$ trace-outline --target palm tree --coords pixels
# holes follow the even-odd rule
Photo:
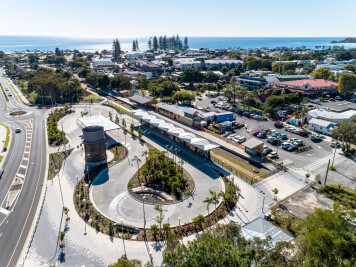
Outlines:
[[[277,195],[279,191],[277,188],[275,188],[271,191],[274,193],[274,199],[276,200],[277,199]]]
[[[214,202],[215,210],[215,216],[216,222],[218,221],[217,218],[216,206],[219,202],[219,197],[216,192],[217,191],[214,191],[210,189],[209,191],[211,196],[211,200],[213,204]]]
[[[167,238],[168,236],[168,234],[171,229],[170,224],[169,223],[165,223],[164,225],[163,223],[163,231],[165,232],[166,236]]]
[[[203,230],[202,224],[205,223],[206,220],[204,216],[200,214],[201,215],[196,216],[198,217],[193,218],[193,220],[192,221],[195,226],[198,226]]]
[[[224,191],[220,191],[218,194],[219,197],[223,197],[222,198],[224,201],[226,206],[228,206],[228,205],[231,200],[232,196],[230,190],[226,190],[224,193]]]
[[[157,234],[159,231],[159,230],[158,226],[154,224],[155,225],[151,225],[150,230],[150,231],[153,235],[155,240],[157,241]]]
[[[213,202],[211,198],[207,197],[203,202],[203,203],[207,203],[207,207],[208,215],[210,214],[209,209],[210,204],[214,203]]]

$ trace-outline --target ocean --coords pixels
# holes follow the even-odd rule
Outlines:
[[[293,48],[305,46],[307,48],[314,48],[317,46],[334,46],[330,42],[334,40],[339,41],[345,39],[342,37],[258,37],[188,37],[190,48],[196,49],[203,48],[213,49],[222,48],[242,49],[253,48],[261,48],[265,47],[270,48],[284,47]],[[94,38],[76,38],[32,36],[0,36],[0,51],[9,52],[34,51],[36,50],[43,51],[53,51],[57,47],[64,50],[69,49],[71,50],[76,49],[80,51],[100,51],[106,49],[111,49],[112,45],[112,39]],[[133,38],[119,38],[122,50],[127,51],[131,51],[132,43]],[[147,50],[147,44],[148,38],[138,38],[139,46],[141,51]],[[345,44],[344,48],[356,48],[356,44]]]

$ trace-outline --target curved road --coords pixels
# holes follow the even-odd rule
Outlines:
[[[28,160],[26,162],[26,170],[25,177],[21,192],[14,207],[9,208],[9,213],[2,211],[0,214],[0,266],[15,266],[18,261],[25,244],[35,217],[41,194],[45,177],[46,161],[46,148],[45,127],[42,119],[44,112],[35,108],[28,107],[22,104],[17,98],[15,93],[5,78],[0,73],[0,81],[6,93],[11,92],[12,96],[8,98],[14,106],[23,110],[32,111],[30,115],[19,117],[10,118],[4,115],[12,110],[7,110],[7,106],[2,91],[0,99],[0,122],[5,123],[13,129],[17,128],[21,128],[22,132],[18,134],[13,133],[12,138],[12,142],[7,156],[2,167],[5,171],[3,177],[0,181],[0,200],[2,204],[6,203],[6,195],[18,170],[20,165],[24,165],[23,158],[25,147],[30,152]],[[26,119],[32,119],[32,134],[29,128],[25,129],[24,125],[16,121]],[[31,137],[26,141],[26,134]]]

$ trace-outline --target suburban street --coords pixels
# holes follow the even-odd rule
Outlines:
[[[12,142],[8,149],[9,153],[3,164],[4,174],[0,182],[0,199],[2,203],[0,217],[0,266],[15,266],[18,262],[27,239],[32,233],[31,229],[37,218],[35,216],[40,199],[44,181],[46,169],[46,146],[45,129],[43,119],[43,112],[27,106],[21,103],[16,94],[5,78],[1,74],[0,81],[4,89],[8,93],[12,94],[9,98],[9,106],[13,108],[8,110],[6,102],[2,92],[0,99],[0,121],[10,126],[12,130]],[[6,210],[6,196],[13,180],[16,175],[24,179],[21,191],[13,205]],[[7,114],[20,108],[30,114],[19,117],[11,117]],[[27,121],[32,120],[32,126],[26,126],[18,121]],[[22,133],[15,133],[15,128],[20,128]],[[24,169],[24,174],[19,171]]]

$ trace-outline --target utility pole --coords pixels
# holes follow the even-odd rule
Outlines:
[[[337,149],[335,145],[333,158],[332,165],[330,166],[334,167],[334,162],[335,158],[336,150]]]
[[[323,188],[325,188],[327,178],[330,164],[330,159],[329,159],[327,168],[325,177],[324,181]]]

